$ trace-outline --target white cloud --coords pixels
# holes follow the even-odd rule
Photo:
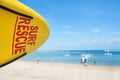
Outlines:
[[[64,30],[68,29],[66,30],[70,29],[70,26],[68,25],[64,25],[63,24],[62,29],[66,29]]]
[[[95,33],[99,33],[100,31],[100,29],[96,28],[95,28],[91,30]]]
[[[80,33],[76,32],[51,32],[51,34],[64,35],[80,35]]]
[[[99,41],[97,39],[93,39],[93,43],[97,43]]]
[[[88,44],[88,40],[82,39],[84,40],[80,40],[80,44],[84,44],[84,45]]]
[[[116,38],[109,40],[113,43],[119,42],[120,44],[120,38]]]
[[[120,36],[120,32],[113,32],[112,35],[116,36]]]

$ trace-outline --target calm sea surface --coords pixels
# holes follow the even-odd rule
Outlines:
[[[32,61],[37,58],[39,57],[41,62],[53,62],[66,63],[77,64],[81,64],[81,61],[82,55],[86,55],[89,56],[88,60],[88,64],[94,64],[93,62],[95,58],[96,60],[96,65],[100,65],[115,66],[120,66],[120,51],[110,50],[111,51],[101,50],[53,50],[51,51],[36,51],[31,54],[29,54],[29,55],[22,58],[22,60],[27,60]]]

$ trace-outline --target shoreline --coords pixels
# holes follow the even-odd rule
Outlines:
[[[120,72],[120,67],[114,67],[104,66],[100,66],[88,65],[86,68],[84,65],[78,64],[67,64],[61,63],[45,62],[40,62],[37,64],[36,62],[30,61],[18,60],[4,67],[0,68],[0,76],[1,74],[0,80],[120,80],[120,76],[119,78]]]
[[[90,67],[95,67],[93,68],[97,67],[101,69],[106,69],[108,70],[111,69],[109,70],[113,69],[120,70],[120,66],[114,66],[100,65],[94,65],[88,64],[88,66],[87,67],[83,66],[85,65],[80,63],[80,64],[64,63],[60,62],[43,62],[39,61],[39,64],[43,64],[56,65],[64,65],[66,67],[70,66],[74,67],[78,67],[85,68]],[[21,61],[26,62],[36,63],[36,61],[22,60],[17,60],[23,62]]]

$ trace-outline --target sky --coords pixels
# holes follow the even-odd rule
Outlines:
[[[120,49],[120,0],[19,0],[23,3],[30,7],[36,11],[41,15],[44,17],[48,24],[50,29],[50,35],[48,39],[44,44],[44,45],[39,48],[39,50],[81,50],[85,49],[83,50],[106,49]]]

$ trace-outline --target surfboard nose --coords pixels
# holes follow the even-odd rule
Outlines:
[[[20,2],[16,0],[9,1],[7,0],[1,0],[0,3],[0,26],[2,26],[0,30],[1,30],[0,33],[1,34],[3,35],[0,35],[0,48],[0,65],[5,64],[17,59],[18,58],[22,55],[24,55],[24,53],[29,54],[33,51],[35,50],[44,44],[46,40],[47,40],[50,33],[50,31],[47,23],[43,17],[33,10]]]

